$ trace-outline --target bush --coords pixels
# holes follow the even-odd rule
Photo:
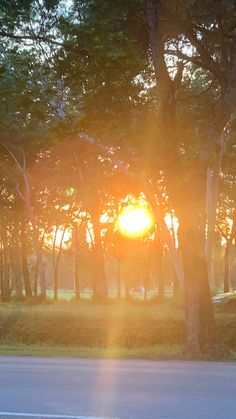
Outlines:
[[[45,307],[36,308],[31,310],[19,307],[8,310],[1,310],[0,321],[0,341],[3,343],[11,342],[29,344],[38,343],[52,345],[61,345],[105,348],[106,347],[114,347],[135,348],[161,344],[172,345],[183,345],[185,338],[185,324],[183,316],[162,317],[156,318],[145,316],[140,306],[139,312],[131,315],[129,311],[125,312],[121,315],[117,316],[112,315],[112,312],[106,312],[98,313],[94,307],[87,316],[75,310],[66,310],[66,307],[57,311],[54,307],[50,310]],[[217,330],[219,342],[226,345],[229,350],[236,350],[236,316],[229,316],[223,314],[217,317]]]

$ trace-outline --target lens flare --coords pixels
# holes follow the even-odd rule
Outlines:
[[[148,233],[152,229],[154,222],[152,214],[150,210],[146,207],[135,205],[131,205],[124,208],[118,216],[118,228],[121,234],[132,238],[141,237]]]
[[[70,187],[66,189],[66,195],[69,197],[74,195],[75,191],[76,190],[72,187]]]

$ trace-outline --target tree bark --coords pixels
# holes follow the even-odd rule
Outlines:
[[[177,297],[179,293],[179,289],[180,287],[178,278],[174,269],[173,270],[173,295],[175,299]],[[175,228],[174,223],[174,218],[172,213],[171,216],[171,232],[173,240],[173,241],[176,251],[178,251],[176,236]]]
[[[101,229],[99,219],[99,215],[97,211],[92,209],[91,214],[91,220],[93,225],[94,237],[94,273],[96,277],[97,289],[97,295],[98,297],[107,298],[108,296],[108,289],[106,276],[104,260],[102,244],[101,239]]]
[[[80,298],[80,285],[79,266],[78,261],[79,255],[79,251],[78,232],[78,228],[77,223],[74,227],[73,232],[73,243],[74,247],[73,251],[74,269],[74,284],[76,300],[79,300]]]
[[[67,225],[66,227],[66,224],[63,229],[63,231],[60,242],[58,252],[56,255],[56,240],[58,231],[57,227],[56,229],[54,238],[53,249],[53,258],[54,278],[54,300],[57,300],[58,298],[59,278],[59,267],[62,251],[62,247],[65,234]]]
[[[233,239],[235,239],[236,218],[236,211],[234,208],[233,219],[232,227],[231,229],[230,236],[226,238],[226,245],[224,259],[224,293],[229,292],[230,290],[230,253],[232,245]]]
[[[42,299],[46,299],[46,285],[45,272],[42,253],[40,244],[39,239],[39,234],[36,221],[35,218],[33,209],[29,201],[26,202],[26,207],[32,227],[33,231],[33,238],[34,246],[37,258],[37,271],[39,275],[41,291],[41,295]]]
[[[2,238],[1,236],[0,243],[0,291],[2,297],[3,291],[3,247]]]
[[[195,224],[183,228],[181,244],[185,277],[185,303],[186,325],[186,350],[189,355],[207,351],[209,347],[215,343],[216,336],[215,331],[215,324],[208,280],[208,276],[207,263],[205,255],[205,244],[204,229],[201,229]]]
[[[21,276],[20,258],[20,254],[19,249],[20,249],[19,232],[19,227],[20,225],[19,220],[17,215],[15,215],[13,224],[12,237],[12,247],[10,251],[10,256],[12,273],[13,275],[16,294],[17,296],[21,298],[23,294]]]
[[[27,255],[26,236],[25,232],[26,224],[24,221],[21,221],[21,256],[22,270],[24,283],[25,291],[26,296],[30,298],[32,297],[32,291],[30,281],[30,276],[28,266]]]
[[[224,260],[224,293],[226,293],[230,291],[229,273],[230,273],[230,253],[232,242],[230,239],[227,239],[225,251]]]
[[[158,293],[158,297],[160,301],[164,301],[164,286],[163,267],[162,265],[163,261],[163,245],[160,238],[160,232],[158,229],[156,232],[156,236],[154,244],[154,254],[156,259],[157,267],[157,275]]]
[[[117,261],[117,298],[120,299],[121,299],[121,258],[118,254]]]
[[[58,228],[56,225],[54,237],[52,250],[53,268],[53,284],[54,296],[54,300],[57,300],[58,296],[58,276],[57,269],[56,264],[57,266],[56,259],[56,240],[57,238]]]
[[[9,255],[6,247],[4,246],[7,246],[7,242],[5,240],[4,244],[3,259],[3,268],[2,287],[2,300],[5,301],[9,301],[11,297],[10,277],[10,266]]]
[[[216,154],[212,169],[208,166],[207,175],[207,184],[206,203],[207,225],[206,253],[207,257],[208,271],[209,282],[211,286],[214,286],[214,277],[212,261],[215,235],[216,213],[218,198],[218,194],[220,174],[222,158],[223,135],[222,133],[220,142],[218,148],[217,146]]]
[[[205,349],[215,341],[215,325],[208,281],[208,275],[205,254],[205,240],[206,206],[205,202],[206,188],[206,176],[207,166],[194,162],[190,173],[182,165],[178,151],[177,127],[176,118],[176,91],[181,82],[183,66],[179,66],[174,81],[170,77],[165,60],[165,31],[161,17],[161,0],[146,0],[146,11],[152,55],[161,101],[160,112],[162,128],[162,135],[166,139],[163,157],[165,164],[165,170],[167,190],[180,222],[180,226],[182,230],[181,245],[183,260],[185,283],[186,307],[186,349],[188,354],[197,353]],[[188,178],[188,185],[182,183],[184,178]]]

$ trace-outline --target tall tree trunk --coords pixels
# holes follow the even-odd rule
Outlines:
[[[15,285],[16,295],[21,298],[23,294],[21,276],[20,255],[19,248],[20,250],[19,233],[20,229],[19,227],[20,225],[19,220],[17,215],[15,215],[14,220],[12,235],[12,248],[10,251],[10,255],[12,271],[13,276]]]
[[[2,297],[3,291],[3,247],[2,238],[1,236],[0,247],[0,293]]]
[[[230,252],[232,244],[232,241],[229,239],[227,239],[225,251],[224,260],[224,293],[226,293],[230,291],[229,275],[230,271]]]
[[[2,288],[2,300],[5,301],[9,301],[11,297],[10,278],[10,266],[9,255],[7,249],[7,241],[4,240],[3,262],[3,269]]]
[[[121,259],[120,255],[118,255],[117,260],[117,298],[120,299],[121,299]]]
[[[18,252],[16,253],[12,247],[10,250],[9,248],[9,258],[10,266],[9,266],[11,274],[11,278],[12,290],[16,292],[16,296],[21,298],[23,294],[21,278],[20,263]]]
[[[206,167],[197,163],[192,173],[191,186],[188,195],[188,205],[185,203],[180,219],[180,243],[183,260],[185,279],[186,313],[186,324],[187,336],[186,349],[189,354],[208,351],[216,341],[216,334],[214,317],[209,285],[208,276],[207,260],[205,250],[205,228],[206,224],[205,201]]]
[[[53,284],[54,296],[54,300],[57,300],[58,296],[58,274],[56,264],[57,266],[56,259],[56,241],[58,232],[58,228],[56,225],[54,237],[52,250],[53,262]]]
[[[125,282],[125,299],[128,300],[130,299],[130,295],[129,288],[130,290],[129,285],[126,277]]]
[[[85,234],[89,234],[87,235],[89,236],[92,248],[91,250],[92,268],[90,271],[91,273],[91,279],[92,293],[92,297],[95,301],[97,299],[98,295],[98,286],[95,274],[95,256],[94,258],[95,252],[94,248],[95,246],[94,236],[93,234],[90,227],[86,221],[86,230]]]
[[[23,183],[23,190],[21,190],[17,181],[16,186],[16,190],[19,196],[24,203],[26,212],[30,222],[32,226],[33,239],[34,247],[37,259],[38,271],[40,280],[41,292],[42,299],[46,299],[46,286],[45,273],[42,254],[41,248],[39,240],[39,232],[34,211],[31,200],[31,187],[29,178],[27,170],[26,159],[25,154],[22,149],[22,155],[23,159],[21,164],[20,162],[8,146],[5,144],[4,146],[13,160],[15,164],[17,169],[22,176],[21,180]]]
[[[210,286],[214,286],[214,277],[212,260],[213,256],[213,252],[215,236],[216,213],[217,205],[220,174],[222,158],[222,151],[224,134],[221,135],[221,140],[219,143],[219,147],[217,147],[215,159],[212,168],[208,167],[207,174],[207,182],[206,203],[207,225],[206,253],[207,257],[208,270],[208,274]]]
[[[42,299],[46,300],[46,285],[45,272],[43,260],[42,250],[39,235],[39,230],[38,228],[34,210],[31,201],[31,187],[28,175],[23,163],[23,167],[21,168],[19,163],[16,159],[12,153],[10,153],[16,163],[22,174],[22,177],[24,181],[24,190],[23,194],[19,189],[17,189],[20,197],[21,197],[24,203],[26,212],[27,215],[32,227],[33,243],[36,256],[37,260],[37,269],[40,281],[41,295]]]
[[[147,301],[148,285],[148,272],[145,276],[144,281],[144,299],[145,303]]]
[[[183,234],[183,238],[181,241],[181,248],[182,252],[185,277],[185,293],[186,333],[187,338],[186,345],[187,354],[195,354],[208,349],[211,345],[215,343],[215,328],[213,311],[210,294],[208,279],[207,261],[205,255],[205,249],[204,230],[200,231],[195,225],[191,229],[188,225]]]
[[[79,267],[78,259],[79,257],[79,251],[78,232],[78,226],[77,223],[74,227],[73,232],[73,251],[74,279],[74,286],[76,298],[76,300],[79,300],[80,298],[80,286]]]
[[[149,257],[155,261],[152,268],[152,274],[155,279],[154,286],[155,288],[157,285],[158,293],[158,299],[161,301],[165,300],[164,299],[164,289],[163,264],[163,243],[161,239],[161,233],[160,229],[158,225],[156,225],[155,228],[155,237],[153,243],[151,244],[150,251],[150,255]]]
[[[183,259],[186,299],[186,349],[189,354],[204,350],[215,341],[215,325],[208,281],[208,274],[205,253],[205,236],[206,206],[205,202],[206,188],[206,173],[207,167],[193,167],[190,174],[182,164],[178,150],[176,114],[176,93],[182,77],[183,64],[178,67],[174,80],[171,79],[166,63],[164,50],[165,46],[165,33],[161,16],[161,0],[146,0],[147,18],[152,55],[161,101],[160,112],[163,136],[166,140],[163,159],[166,163],[165,171],[167,183],[167,190],[179,218],[182,231],[182,240],[181,247]],[[182,184],[184,178],[188,179],[188,186]],[[193,203],[197,206],[193,208]]]
[[[32,296],[32,291],[30,281],[30,276],[28,267],[27,252],[26,236],[25,231],[26,225],[25,221],[21,221],[21,256],[22,270],[24,283],[25,291],[26,296],[31,298]]]
[[[176,274],[175,269],[173,269],[173,295],[175,299],[178,295],[180,286],[178,278]],[[171,234],[172,236],[175,249],[178,251],[177,245],[176,232],[175,233],[174,218],[172,213],[171,215]]]
[[[42,252],[39,239],[39,233],[36,222],[33,209],[31,206],[30,202],[26,202],[26,205],[27,211],[29,215],[29,219],[31,223],[33,232],[33,238],[34,246],[37,258],[37,269],[39,276],[40,281],[41,295],[42,299],[46,299],[46,282],[44,265],[43,260]]]
[[[54,238],[53,249],[53,258],[54,278],[54,300],[57,300],[58,298],[59,278],[59,266],[62,252],[62,248],[65,234],[67,226],[65,225],[63,229],[62,235],[60,241],[59,248],[57,254],[56,253],[56,242],[57,234],[59,230],[57,229],[56,229]]]
[[[36,262],[34,271],[33,282],[34,296],[37,296],[38,294],[38,265],[36,260]]]
[[[101,237],[101,228],[99,220],[99,215],[97,211],[92,209],[91,214],[91,220],[93,225],[94,235],[94,252],[95,264],[95,268],[94,272],[96,276],[97,288],[98,292],[98,296],[104,298],[108,297],[108,291],[107,280],[106,276],[105,267]]]
[[[32,230],[34,249],[36,254],[37,266],[37,276],[39,276],[41,292],[41,296],[44,301],[46,298],[46,282],[44,265],[42,251],[39,237],[39,233],[37,224],[33,208],[30,201],[30,187],[28,183],[28,178],[26,178],[26,188],[27,190],[25,194],[25,198],[24,200],[25,206],[29,220],[32,226]]]
[[[158,297],[160,301],[163,301],[164,299],[164,290],[165,290],[164,286],[163,267],[163,251],[159,233],[157,232],[158,235],[155,241],[156,241],[156,256],[157,268],[157,272],[158,292]]]
[[[230,234],[230,236],[226,238],[226,244],[224,260],[224,291],[225,293],[230,291],[230,253],[232,245],[233,239],[235,239],[236,217],[236,210],[234,209],[232,226]]]

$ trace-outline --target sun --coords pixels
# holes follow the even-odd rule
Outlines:
[[[118,229],[122,235],[124,235],[133,238],[141,237],[148,233],[152,229],[154,222],[152,214],[148,207],[141,206],[137,205],[128,205],[122,210],[118,216],[117,225],[118,223]]]

